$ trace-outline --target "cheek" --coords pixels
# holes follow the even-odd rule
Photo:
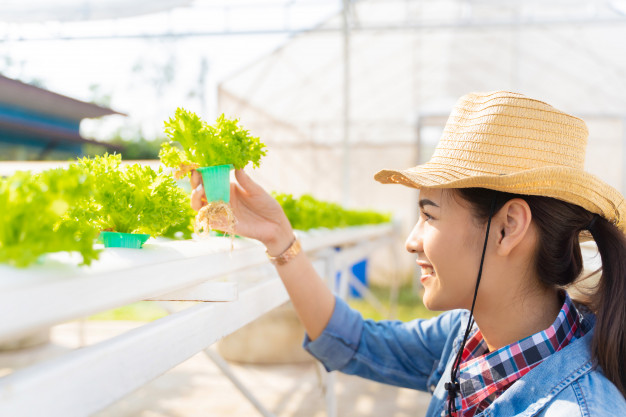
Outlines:
[[[456,257],[455,253],[459,250],[459,244],[454,237],[454,233],[452,233],[432,228],[424,235],[424,252],[428,258],[435,267],[449,263],[450,259]]]
[[[424,237],[424,253],[434,267],[437,275],[443,282],[459,284],[463,287],[462,283],[473,273],[473,266],[476,262],[473,249],[473,245],[467,240],[460,229],[445,233],[441,231],[434,230]]]

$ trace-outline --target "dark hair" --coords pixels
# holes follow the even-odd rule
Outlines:
[[[588,306],[596,315],[596,322],[592,344],[592,353],[604,374],[621,392],[626,398],[626,313],[626,238],[622,231],[605,219],[590,212],[579,206],[548,197],[519,195],[478,188],[456,189],[459,196],[470,204],[475,217],[486,222],[495,195],[496,201],[496,213],[509,199],[520,198],[528,203],[539,235],[534,269],[542,284],[555,288],[562,288],[572,284],[583,272],[583,263],[579,240],[580,232],[589,228],[598,248],[602,263],[601,279],[589,295]]]

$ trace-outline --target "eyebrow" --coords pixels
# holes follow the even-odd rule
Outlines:
[[[422,210],[425,206],[430,205],[439,208],[439,207],[436,203],[431,200],[427,199],[422,199],[420,200],[419,201],[419,206]]]

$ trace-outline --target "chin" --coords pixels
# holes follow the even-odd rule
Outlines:
[[[449,299],[447,303],[445,300],[437,299],[432,292],[425,290],[422,298],[424,306],[431,311],[447,311],[461,307],[451,306],[449,301]]]
[[[429,296],[428,290],[425,290],[425,291],[422,298],[423,303],[426,308],[431,311],[438,311],[437,305]]]

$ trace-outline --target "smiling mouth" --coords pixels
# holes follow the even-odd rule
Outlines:
[[[426,277],[435,275],[435,272],[433,266],[423,261],[417,261],[418,265],[421,269],[421,272],[422,278],[426,278]]]
[[[434,275],[434,270],[432,267],[426,266],[422,266],[421,268],[422,274],[423,276],[428,275]]]

